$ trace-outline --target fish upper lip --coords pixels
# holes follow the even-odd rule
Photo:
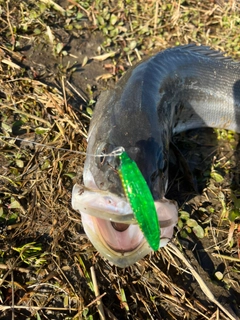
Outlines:
[[[129,203],[124,199],[122,200],[118,197],[108,192],[102,191],[98,189],[91,189],[75,184],[73,188],[72,195],[72,207],[76,210],[83,214],[87,214],[95,217],[114,222],[128,224],[138,224],[135,218]],[[96,204],[96,200],[89,203],[89,197],[96,197],[96,195],[100,195]],[[84,201],[88,201],[88,205],[84,205]],[[119,201],[118,205],[114,205]]]
[[[82,214],[87,214],[94,217],[113,222],[120,223],[128,224],[129,225],[134,224],[138,224],[129,203],[129,208],[128,213],[120,213],[116,211],[121,208],[111,207],[109,204],[109,209],[114,209],[116,212],[109,210],[108,212],[105,207],[100,207],[93,202],[84,208],[83,206],[78,207],[74,201],[73,196],[72,201],[72,205],[75,210],[77,210]],[[99,193],[105,197],[111,199],[111,197],[115,197],[115,195],[110,194],[107,192],[100,191],[99,189],[91,189],[81,185],[75,184],[73,188],[73,195],[77,193],[80,196],[84,196],[84,191],[95,194]],[[158,220],[161,228],[166,228],[173,224],[173,220],[172,218],[165,220],[161,220],[158,216]],[[157,201],[157,203],[161,202],[163,203],[170,200],[163,199]],[[128,203],[127,198],[125,203]],[[122,201],[125,202],[125,199]]]

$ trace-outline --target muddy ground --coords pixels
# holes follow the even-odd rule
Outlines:
[[[121,269],[111,265],[97,253],[83,232],[80,215],[71,208],[71,190],[75,182],[82,182],[84,156],[69,151],[85,151],[87,132],[92,111],[101,91],[113,87],[125,71],[141,59],[171,46],[193,42],[222,50],[239,60],[239,9],[237,1],[213,1],[197,3],[193,1],[85,1],[0,1],[1,26],[0,65],[1,69],[0,82],[0,165],[0,319],[100,319],[98,304],[95,299],[90,267],[94,266],[106,319],[230,319],[202,290],[183,261],[166,248],[125,269]],[[170,181],[167,197],[177,201],[180,208],[180,219],[172,241],[188,259],[217,300],[230,314],[233,320],[240,318],[240,287],[239,184],[239,136],[235,133],[210,129],[201,129],[182,134],[173,139],[183,156],[180,162],[175,152],[171,150]],[[189,220],[194,218],[203,234],[194,235]],[[17,136],[25,141],[15,140]]]

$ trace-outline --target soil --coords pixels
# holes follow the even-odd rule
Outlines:
[[[105,38],[102,33],[89,27],[71,32],[64,29],[59,18],[58,24],[50,25],[58,43],[62,43],[67,55],[57,54],[52,44],[46,41],[46,35],[20,37],[17,49],[9,52],[9,38],[1,34],[1,48],[3,57],[20,66],[21,70],[9,75],[3,63],[1,82],[2,101],[11,101],[10,107],[1,105],[1,133],[21,137],[25,142],[16,141],[14,147],[1,141],[0,167],[1,205],[4,214],[0,215],[0,286],[0,319],[100,319],[96,303],[91,304],[95,297],[91,287],[90,267],[94,266],[100,291],[107,319],[229,319],[205,295],[182,261],[170,253],[167,248],[147,257],[129,268],[121,269],[111,265],[97,253],[85,235],[78,215],[71,207],[71,189],[76,180],[81,183],[84,157],[57,148],[84,150],[86,146],[86,134],[89,123],[87,107],[95,108],[88,101],[97,99],[101,91],[114,86],[123,71],[129,67],[129,61],[122,55],[100,61],[93,58],[103,53],[100,49]],[[227,240],[231,223],[228,218],[228,213],[233,206],[233,195],[239,197],[239,162],[238,135],[233,133],[230,139],[224,139],[212,129],[201,129],[182,134],[174,138],[173,142],[180,151],[180,158],[173,146],[171,153],[170,182],[167,197],[177,200],[181,211],[187,211],[204,230],[204,238],[199,238],[192,232],[186,234],[186,223],[177,227],[172,241],[180,248],[216,298],[236,319],[240,318],[240,282],[239,221],[235,219],[233,235],[229,245]],[[34,104],[29,106],[28,111],[12,112],[11,107],[22,99],[28,103],[31,95],[36,98]],[[36,135],[36,128],[45,126],[47,122],[53,124],[46,139]],[[40,257],[35,248],[23,260],[18,252],[26,253],[22,246],[32,244],[34,248],[41,243]],[[19,87],[7,87],[5,80],[23,79]],[[55,149],[34,146],[31,141],[54,145]],[[104,75],[112,73],[111,79],[104,80]],[[12,199],[18,200],[19,206],[14,207]],[[69,3],[64,0],[61,5],[67,7]],[[23,167],[17,161],[17,151]],[[6,125],[15,130],[7,131]],[[221,177],[211,174],[216,171]],[[40,124],[40,117],[46,121]],[[87,64],[82,63],[87,56]],[[52,104],[47,106],[48,98]],[[42,265],[37,259],[43,259]],[[24,122],[17,126],[19,120]],[[30,260],[31,254],[35,260]]]

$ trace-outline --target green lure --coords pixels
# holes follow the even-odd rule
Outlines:
[[[131,159],[129,157],[125,151],[120,155],[119,154],[120,162],[119,173],[125,193],[128,199],[134,214],[139,226],[151,248],[155,251],[159,249],[160,241],[160,230],[158,218],[154,203],[153,197],[145,180],[136,163]]]

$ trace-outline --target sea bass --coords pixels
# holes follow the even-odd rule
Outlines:
[[[101,94],[94,111],[89,130],[87,153],[83,174],[84,188],[76,184],[73,189],[72,196],[72,207],[81,213],[83,227],[89,238],[98,251],[112,263],[121,267],[129,266],[151,252],[150,248],[136,222],[131,208],[126,198],[118,172],[119,162],[119,157],[109,155],[116,147],[124,147],[130,158],[136,162],[146,181],[153,196],[161,230],[160,247],[165,246],[171,238],[178,218],[176,202],[165,199],[168,180],[169,146],[172,136],[183,131],[203,127],[226,128],[240,133],[240,64],[205,46],[187,45],[172,48],[162,51],[128,71],[116,85],[115,89]]]

